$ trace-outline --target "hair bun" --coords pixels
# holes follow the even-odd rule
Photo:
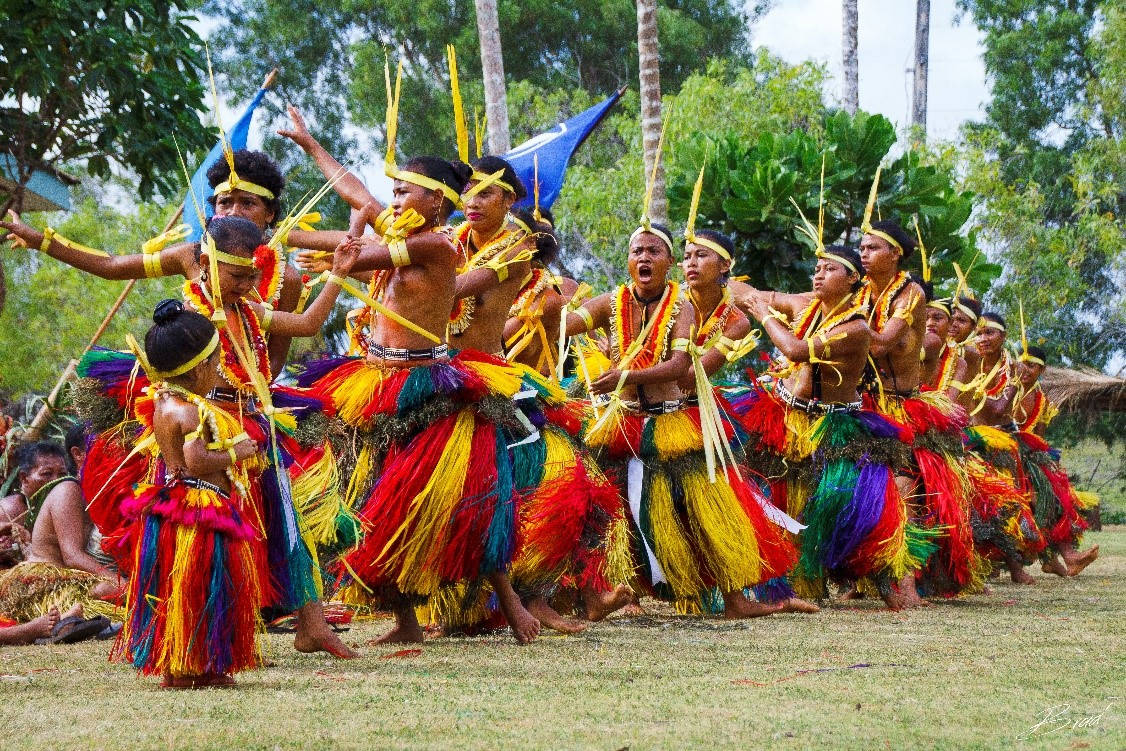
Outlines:
[[[165,299],[158,303],[153,313],[153,319],[154,323],[160,325],[169,323],[175,320],[185,309],[183,304],[180,300],[174,299]]]
[[[473,172],[473,168],[465,162],[456,159],[449,162],[451,169],[456,177],[463,186],[468,183]]]

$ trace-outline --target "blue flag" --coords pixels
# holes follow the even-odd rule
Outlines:
[[[531,208],[533,204],[534,166],[534,156],[538,154],[539,169],[540,203],[541,208],[550,208],[558,197],[561,191],[568,162],[574,152],[602,120],[610,109],[621,97],[624,89],[616,92],[604,101],[517,146],[503,156],[513,167],[527,189],[527,197],[518,202],[516,206]]]
[[[191,178],[190,191],[195,197],[194,204],[191,195],[186,196],[183,213],[184,222],[191,227],[191,233],[185,242],[198,242],[202,236],[202,230],[197,212],[197,204],[208,219],[214,214],[213,210],[206,200],[212,192],[207,180],[206,173],[209,168],[223,157],[223,146],[220,141],[211,149],[203,162]],[[259,89],[252,100],[233,127],[227,133],[232,150],[238,150],[246,148],[249,129],[254,111],[263,99],[267,89]]]

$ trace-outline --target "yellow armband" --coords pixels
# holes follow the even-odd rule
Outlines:
[[[344,278],[334,273],[330,273],[325,279],[326,283],[331,283],[344,288]]]
[[[158,278],[164,276],[159,251],[151,253],[146,252],[142,255],[145,277],[148,278]]]
[[[676,338],[671,341],[670,346],[671,351],[677,351],[686,352],[690,344],[689,338]]]
[[[772,307],[768,307],[768,315],[764,318],[764,322],[769,319],[773,318],[779,320],[783,325],[789,326],[789,320],[787,315]]]
[[[49,226],[44,231],[44,238],[40,245],[39,251],[46,253],[49,248],[52,240],[60,244],[69,249],[100,257],[110,257],[109,253],[80,244],[70,240],[59,234]]]
[[[273,307],[268,304],[263,304],[263,314],[260,320],[260,325],[263,331],[269,331],[274,311]]]
[[[388,206],[377,216],[373,223],[375,233],[381,236],[385,234],[393,217],[394,211],[392,207]]]
[[[400,239],[391,241],[388,245],[393,265],[396,269],[410,264],[410,259],[405,240]]]
[[[585,331],[589,331],[594,328],[593,316],[587,308],[581,306],[576,309],[573,312],[581,318],[585,325]]]
[[[202,438],[202,426],[190,432],[184,436],[184,443],[185,445],[195,440]]]

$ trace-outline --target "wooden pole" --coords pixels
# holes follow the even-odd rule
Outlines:
[[[43,406],[39,411],[24,435],[24,440],[29,441],[39,440],[51,414],[55,409],[58,396],[66,382],[75,376],[78,359],[72,359],[55,385]],[[103,335],[138,280],[132,278],[125,286],[79,357],[91,351]],[[183,213],[182,204],[175,214],[168,221],[161,233],[166,232],[180,221]]]

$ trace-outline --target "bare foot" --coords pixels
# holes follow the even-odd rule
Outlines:
[[[1087,551],[1067,563],[1067,576],[1076,576],[1095,560],[1097,559],[1099,552],[1099,546],[1095,545]]]
[[[763,617],[782,611],[785,604],[781,602],[768,604],[750,600],[741,591],[724,594],[724,618],[728,620]]]
[[[1060,561],[1058,557],[1054,556],[1051,559],[1044,562],[1041,567],[1042,571],[1046,573],[1054,574],[1061,577],[1065,577],[1069,575],[1069,567]]]
[[[375,644],[400,644],[423,643],[424,639],[423,631],[416,621],[412,624],[402,624],[398,623],[387,633],[375,640]]]
[[[325,624],[324,629],[303,629],[299,627],[294,640],[294,649],[303,653],[313,653],[324,651],[340,659],[353,659],[360,656],[358,652],[348,646]]]
[[[1010,574],[1011,580],[1015,583],[1025,585],[1033,585],[1036,583],[1034,577],[1030,576],[1021,566],[1016,568],[1010,568]]]
[[[498,571],[491,573],[487,577],[497,597],[501,611],[508,623],[516,640],[521,644],[528,644],[535,640],[539,635],[541,623],[524,606],[519,597],[512,588],[511,581],[507,574]]]
[[[818,606],[803,599],[794,596],[783,602],[783,606],[780,612],[804,613],[809,614],[817,613],[821,610]]]
[[[161,689],[185,690],[215,688],[224,688],[236,686],[234,678],[228,674],[210,673],[194,676],[176,676],[166,673],[160,685]]]
[[[359,657],[359,653],[346,645],[332,629],[325,619],[322,605],[318,600],[307,604],[297,611],[297,628],[293,647],[301,653],[312,653],[324,651],[340,659],[353,659]]]
[[[517,598],[510,602],[507,598],[501,598],[500,607],[513,633],[515,639],[521,644],[527,644],[539,637],[541,622],[529,612]]]
[[[636,604],[635,596],[631,588],[625,585],[620,585],[610,592],[597,592],[592,589],[584,589],[582,594],[586,610],[587,619],[596,622],[602,620],[617,610]]]
[[[564,617],[552,608],[543,597],[536,597],[529,601],[526,607],[527,611],[543,625],[558,632],[566,634],[573,634],[578,633],[586,629],[588,625],[576,619]]]
[[[859,588],[853,587],[848,592],[843,595],[842,599],[848,601],[859,600],[864,599],[864,594],[857,589]]]
[[[898,582],[892,585],[888,594],[882,597],[890,610],[899,610],[930,606],[930,603],[921,598],[918,593],[914,574],[908,574]]]

